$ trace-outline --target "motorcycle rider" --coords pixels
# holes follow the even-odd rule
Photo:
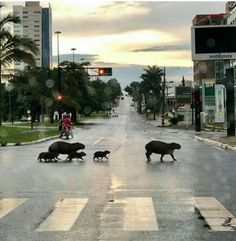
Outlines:
[[[73,137],[71,129],[72,122],[71,121],[70,115],[66,113],[65,112],[62,116],[62,118],[59,122],[63,123],[62,124],[62,130],[60,136],[61,139],[64,133],[66,128],[67,128],[69,129],[72,136]]]

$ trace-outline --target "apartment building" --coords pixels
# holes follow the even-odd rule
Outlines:
[[[36,63],[38,67],[42,67],[49,68],[51,67],[52,51],[52,22],[51,9],[50,5],[46,8],[40,6],[40,2],[26,1],[25,6],[17,5],[13,5],[13,14],[19,16],[21,20],[22,24],[13,24],[13,33],[21,36],[31,38],[39,49],[39,53],[36,57]],[[15,64],[15,69],[23,69],[25,66],[25,64],[20,62]]]

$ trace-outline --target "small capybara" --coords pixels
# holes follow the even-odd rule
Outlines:
[[[56,157],[57,159],[57,154],[49,152],[41,152],[39,155],[37,160],[39,160],[39,162],[42,162],[42,159],[44,159],[44,163],[45,162],[52,161],[50,162],[54,161],[56,162],[57,161]]]
[[[84,152],[74,152],[70,154],[69,154],[66,160],[71,161],[73,160],[71,159],[77,158],[77,160],[80,159],[84,160],[83,157],[84,156],[86,156],[86,153]]]
[[[104,151],[98,151],[94,153],[93,161],[94,160],[95,162],[95,157],[98,161],[99,159],[102,160],[104,158],[108,159],[109,158],[105,155],[110,154],[110,151],[106,150]]]
[[[146,153],[145,153],[147,158],[147,162],[150,162],[151,160],[150,156],[152,153],[161,154],[161,158],[160,159],[162,163],[163,159],[163,156],[167,154],[168,154],[172,157],[174,161],[178,161],[174,158],[174,154],[173,153],[175,149],[181,149],[181,145],[177,143],[167,143],[160,141],[155,141],[155,140],[150,142],[145,145]]]
[[[85,145],[81,143],[78,142],[74,143],[70,143],[62,141],[58,141],[53,143],[48,147],[49,152],[57,154],[57,155],[62,154],[66,154],[68,155],[75,152],[80,149],[85,149]]]

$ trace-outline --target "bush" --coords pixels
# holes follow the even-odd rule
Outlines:
[[[169,120],[169,121],[171,124],[172,125],[177,125],[177,124],[179,120],[177,117],[171,117]]]

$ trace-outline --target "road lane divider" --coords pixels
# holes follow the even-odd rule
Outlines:
[[[194,202],[195,211],[200,214],[201,217],[203,217],[209,227],[212,231],[235,231],[235,227],[236,227],[235,223],[235,219],[234,215],[223,206],[216,198],[212,197],[195,197],[193,198]],[[227,219],[231,221],[227,223],[226,225],[226,222]]]
[[[93,143],[93,145],[95,145],[101,141],[104,137],[102,137],[100,138]]]
[[[12,211],[19,206],[24,203],[27,199],[23,198],[3,198],[5,199],[0,199],[0,219]]]
[[[42,222],[36,230],[37,231],[69,231],[74,224],[81,212],[85,206],[87,204],[88,200],[87,198],[65,198],[67,199],[62,199],[56,203],[54,210],[50,213],[48,217]]]

